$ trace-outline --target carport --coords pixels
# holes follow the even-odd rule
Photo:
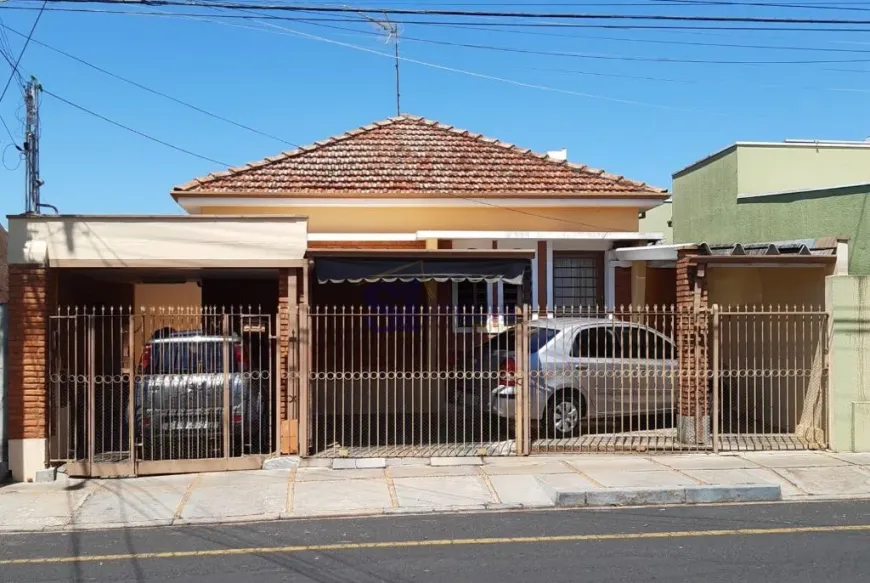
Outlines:
[[[304,296],[304,286],[295,283],[305,277],[307,220],[297,216],[224,216],[18,215],[9,217],[10,308],[8,366],[8,402],[10,462],[15,480],[31,479],[43,468],[65,464],[69,475],[109,476],[260,467],[263,458],[290,442],[292,395],[288,394],[288,352],[297,321],[286,316]],[[195,334],[199,331],[238,346],[238,361],[249,367],[239,374],[269,385],[269,428],[258,427],[258,447],[229,448],[226,411],[215,413],[220,437],[214,452],[178,451],[178,447],[158,456],[143,456],[131,396],[143,378],[144,347],[156,334],[166,332]]]
[[[311,309],[306,324],[311,344],[311,374],[309,416],[304,433],[313,456],[356,456],[475,455],[480,449],[499,454],[487,445],[502,438],[475,419],[467,422],[446,408],[451,395],[465,373],[456,362],[477,349],[484,339],[514,323],[516,305],[503,310],[484,304],[454,305],[452,287],[463,282],[474,282],[479,288],[508,284],[531,291],[530,266],[534,250],[374,249],[320,249],[307,251],[313,265],[310,296]]]

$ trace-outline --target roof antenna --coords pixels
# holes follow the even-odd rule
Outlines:
[[[383,31],[387,33],[386,43],[393,42],[394,46],[394,50],[396,93],[396,115],[401,116],[400,101],[400,69],[399,46],[399,34],[398,27],[395,23],[391,22],[385,13],[383,19],[375,19],[362,12],[357,12],[364,18]]]

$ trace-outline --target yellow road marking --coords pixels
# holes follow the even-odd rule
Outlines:
[[[426,540],[348,543],[269,547],[252,547],[190,551],[177,551],[55,557],[12,559],[0,560],[0,566],[81,563],[153,559],[169,559],[244,555],[361,550],[484,545],[612,541],[733,536],[748,536],[853,532],[870,532],[870,525],[842,525],[833,526],[731,529],[636,533],[618,533],[524,537],[506,537]]]

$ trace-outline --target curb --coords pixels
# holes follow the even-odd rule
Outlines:
[[[576,490],[553,487],[540,478],[536,478],[544,492],[557,507],[661,505],[764,502],[777,502],[782,500],[781,485],[757,484],[726,486],[695,486],[664,488],[648,488],[640,487]]]

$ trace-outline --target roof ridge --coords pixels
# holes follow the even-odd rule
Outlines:
[[[567,168],[578,173],[608,180],[615,183],[656,192],[665,193],[667,189],[652,187],[644,182],[632,180],[620,175],[607,173],[603,170],[572,162],[553,158],[546,153],[541,153],[507,142],[421,116],[405,113],[379,120],[288,151],[237,167],[231,167],[219,172],[214,172],[175,187],[173,191],[187,191],[233,175],[279,163],[314,151],[318,151],[370,132],[403,122],[411,122],[467,138],[488,147],[496,147],[519,155],[537,159],[555,167]]]
[[[567,167],[577,171],[609,179],[619,183],[624,183],[641,188],[651,188],[665,193],[667,189],[650,186],[644,182],[629,179],[622,175],[608,173],[603,170],[589,167],[583,164],[573,163],[567,160],[554,159],[546,153],[536,152],[529,148],[524,148],[509,142],[505,142],[495,138],[491,138],[479,133],[475,133],[437,122],[431,122],[441,129],[445,129],[459,133],[483,143],[490,145],[495,145],[522,155],[532,155],[553,165]]]
[[[362,134],[406,120],[424,119],[422,117],[405,114],[382,119],[309,144],[299,146],[291,150],[283,151],[276,155],[238,167],[229,167],[224,171],[212,172],[201,178],[196,178],[173,189],[182,191],[209,183],[219,179],[237,174],[250,169],[271,165],[306,153],[324,148]]]

